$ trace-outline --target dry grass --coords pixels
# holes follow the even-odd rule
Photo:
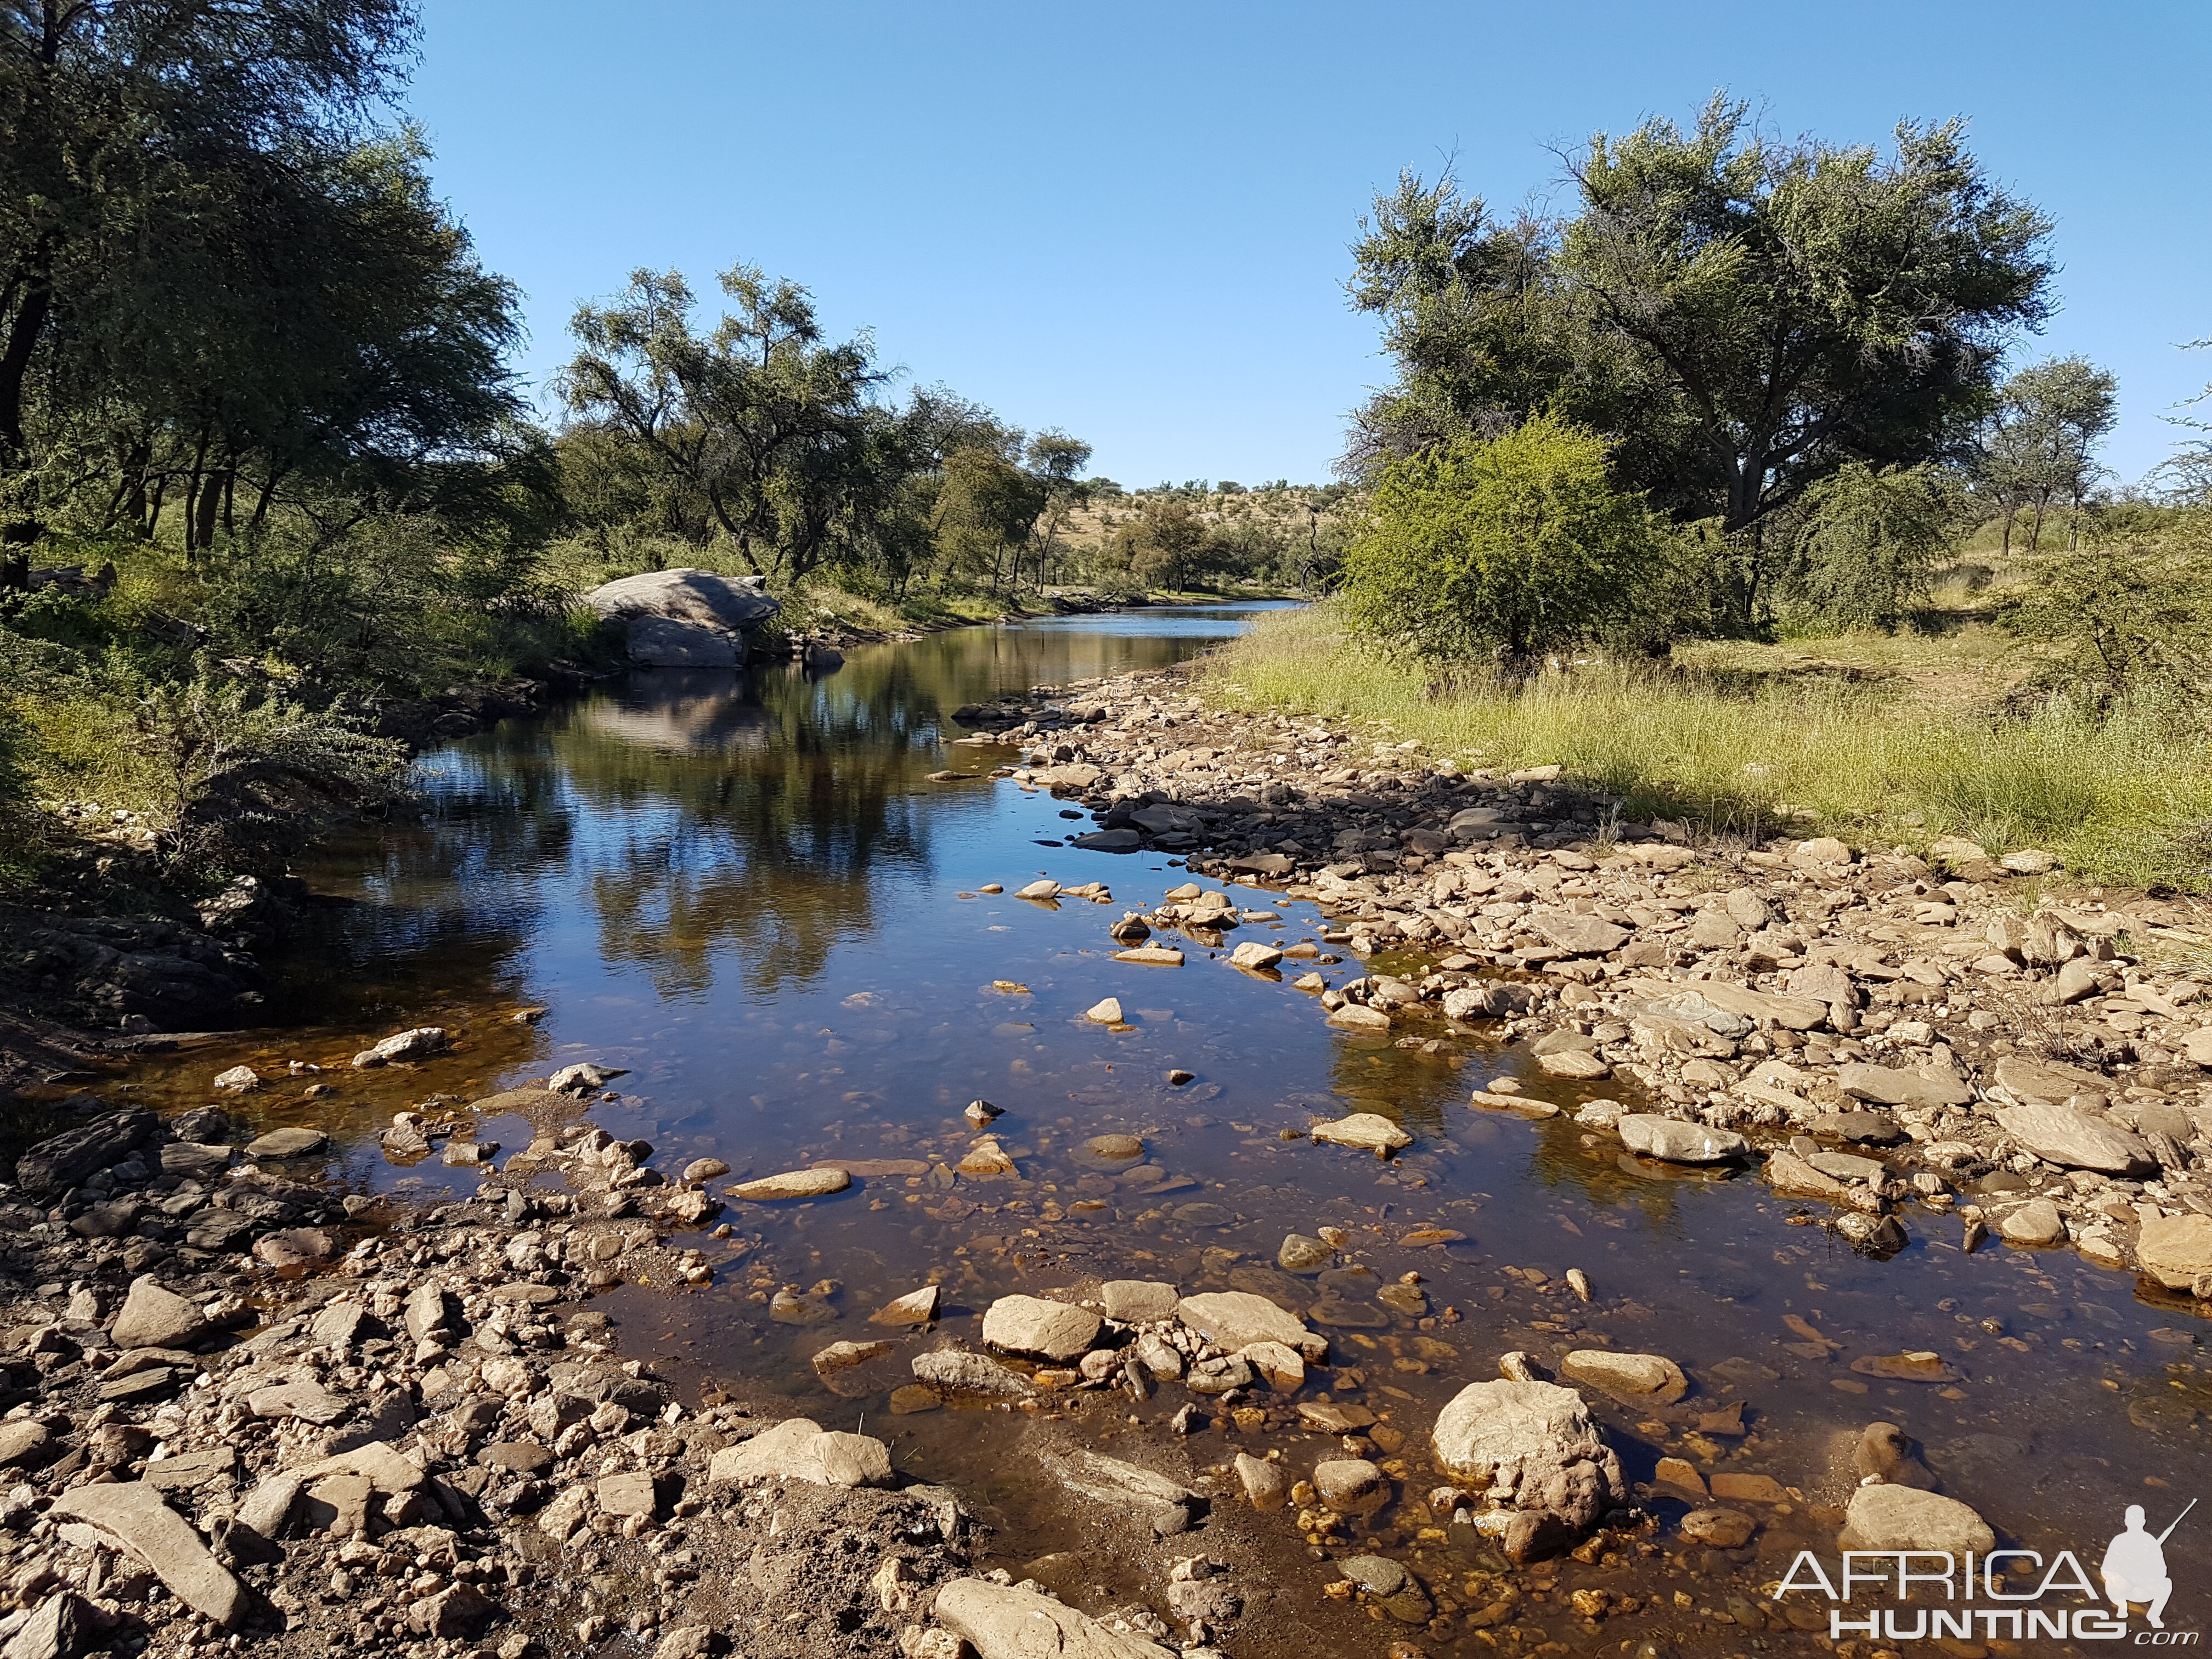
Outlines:
[[[2030,665],[2004,665],[1990,641],[1946,648],[1939,639],[1913,664],[1908,640],[1832,641],[1744,650],[1726,659],[1643,668],[1592,662],[1513,693],[1479,681],[1445,686],[1419,667],[1370,654],[1346,638],[1328,605],[1273,618],[1215,658],[1206,682],[1211,696],[1234,707],[1346,718],[1473,766],[1557,764],[1620,803],[1623,818],[1683,817],[1707,836],[1774,829],[1833,832],[1861,842],[1920,846],[1942,835],[1966,835],[1995,853],[2039,846],[2057,854],[2077,876],[2134,885],[2212,890],[2212,747],[2185,718],[2155,710],[2133,710],[2100,722],[2061,702],[2024,718],[2000,718],[1977,707],[1976,690],[2000,688]],[[1857,673],[1792,672],[1791,655],[1841,659],[1854,653],[1894,662],[1861,661]],[[1920,688],[1923,672],[1943,682],[1940,696]]]

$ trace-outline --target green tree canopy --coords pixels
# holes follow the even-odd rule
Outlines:
[[[2117,378],[2077,355],[2048,361],[2024,368],[2006,381],[1985,431],[1982,462],[1983,478],[2004,514],[2003,541],[2009,551],[2014,517],[2024,507],[2033,512],[2028,547],[2037,550],[2047,514],[2057,504],[2077,509],[2099,473],[2094,453],[2117,422]]]
[[[1549,653],[1580,644],[1630,613],[1656,561],[1662,532],[1642,501],[1612,486],[1607,440],[1553,416],[1539,413],[1493,441],[1463,435],[1388,464],[1375,486],[1369,520],[1344,556],[1343,590],[1355,627],[1432,660],[1492,662],[1517,676]]]
[[[1569,166],[1580,207],[1571,217],[1499,222],[1448,174],[1431,185],[1409,174],[1377,203],[1355,252],[1354,306],[1381,315],[1399,380],[1358,414],[1349,460],[1371,477],[1390,459],[1465,434],[1493,435],[1545,408],[1613,437],[1616,477],[1686,521],[1716,517],[1728,534],[1753,527],[1850,460],[1906,466],[1960,453],[1990,403],[1998,358],[2016,330],[2039,323],[2049,309],[2046,218],[1991,183],[1966,149],[1960,124],[1900,125],[1892,150],[1777,139],[1757,130],[1745,105],[1717,97],[1688,132],[1656,118],[1619,138],[1600,132]]]

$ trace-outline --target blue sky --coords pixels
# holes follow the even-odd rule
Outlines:
[[[566,357],[566,321],[580,299],[613,294],[635,265],[679,269],[711,295],[714,272],[742,259],[810,287],[831,331],[873,330],[883,357],[921,383],[942,382],[1031,428],[1058,425],[1095,444],[1094,469],[1130,485],[1191,477],[1322,479],[1340,447],[1345,412],[1389,376],[1370,322],[1345,308],[1347,246],[1372,196],[1406,166],[1431,173],[1451,154],[1465,184],[1500,208],[1557,195],[1559,148],[1658,112],[1685,120],[1718,88],[1760,101],[1775,127],[1852,143],[1882,139],[1899,117],[1968,117],[1975,149],[1996,176],[2055,216],[2063,310],[2019,359],[2081,351],[2118,373],[2124,416],[2106,459],[2127,479],[2156,464],[2175,437],[2160,417],[2212,378],[2212,352],[2174,349],[2212,331],[2212,9],[2190,0],[1758,6],[1683,3],[1119,5],[801,3],[426,0],[424,57],[407,103],[436,148],[435,179],[493,265],[524,289],[532,338],[521,367],[536,386]]]

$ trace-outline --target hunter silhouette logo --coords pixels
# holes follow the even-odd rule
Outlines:
[[[2163,1612],[2172,1590],[2163,1553],[2163,1545],[2197,1501],[2193,1499],[2164,1531],[2154,1536],[2145,1530],[2146,1512],[2141,1505],[2129,1505],[2124,1513],[2124,1530],[2112,1540],[2101,1562],[2100,1573],[2107,1594],[2120,1620],[2129,1617],[2130,1603],[2147,1606],[2146,1620],[2153,1629],[2164,1629]]]

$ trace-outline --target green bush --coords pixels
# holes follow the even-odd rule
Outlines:
[[[1464,437],[1389,465],[1376,485],[1368,520],[1346,554],[1343,591],[1352,623],[1359,631],[1428,660],[1492,663],[1512,678],[1526,674],[1548,653],[1580,646],[1632,612],[1657,561],[1662,538],[1657,521],[1638,497],[1620,494],[1607,481],[1607,441],[1549,415],[1538,415],[1494,441]]]

